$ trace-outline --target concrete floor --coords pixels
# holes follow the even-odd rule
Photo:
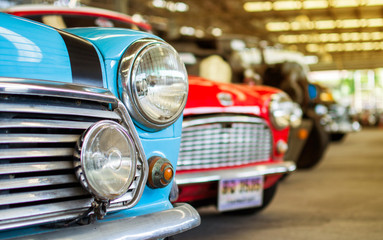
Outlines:
[[[202,220],[202,224],[197,228],[177,236],[176,239],[189,240],[215,239],[226,240],[232,239],[248,240],[261,239],[323,240],[342,239],[349,240],[358,239],[379,240],[383,239],[383,129],[366,129],[358,133],[349,134],[341,143],[332,143],[318,166],[310,170],[299,170],[280,183],[276,196],[271,204],[263,211],[257,214],[248,216],[229,216],[218,213],[213,206],[199,209]]]

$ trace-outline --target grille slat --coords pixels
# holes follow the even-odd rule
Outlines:
[[[16,204],[23,203],[33,202],[47,200],[57,199],[71,197],[88,195],[90,193],[87,193],[84,189],[80,187],[75,187],[77,188],[68,188],[51,190],[41,191],[36,191],[20,193],[16,193],[12,194],[2,195],[0,199],[0,205]]]
[[[55,135],[49,134],[0,134],[0,144],[3,143],[47,143],[72,142],[76,142],[78,138],[78,135],[74,135],[56,134]]]
[[[40,162],[28,163],[6,164],[1,164],[0,167],[0,175],[11,174],[25,173],[50,171],[57,170],[70,169],[74,168],[72,162],[66,161],[56,161],[54,162]]]
[[[0,159],[6,159],[25,158],[48,157],[69,156],[73,156],[73,148],[24,148],[20,149],[1,149],[0,155]]]
[[[266,161],[270,158],[272,149],[272,136],[267,124],[261,119],[256,117],[236,116],[231,115],[225,116],[220,115],[201,118],[192,118],[184,120],[182,135],[181,146],[177,168],[179,170],[204,169],[243,165],[262,161]]]
[[[0,190],[6,190],[22,188],[36,187],[63,184],[73,183],[78,182],[73,174],[68,174],[66,175],[44,176],[37,177],[19,178],[0,180]]]
[[[39,120],[33,119],[8,119],[6,120],[0,120],[0,129],[19,128],[37,128],[35,129],[44,128],[66,129],[86,129],[94,123],[95,122],[83,122],[62,120],[51,120],[37,119]]]
[[[41,205],[30,206],[24,207],[4,209],[0,211],[3,213],[0,216],[0,229],[4,229],[5,227],[1,221],[11,220],[16,219],[35,217],[36,218],[40,218],[46,214],[50,214],[54,213],[65,212],[69,213],[70,210],[77,209],[85,208],[84,206],[90,205],[93,200],[89,198],[87,199],[75,200],[64,202],[58,203],[60,204],[54,203],[47,204]],[[12,228],[17,226],[13,225]],[[36,215],[37,212],[40,215]]]
[[[39,114],[52,114],[59,115],[82,116],[89,117],[104,118],[118,120],[121,118],[115,112],[98,110],[91,109],[87,109],[84,112],[84,109],[72,107],[53,106],[49,105],[27,104],[4,103],[0,103],[0,108],[2,112],[23,113],[34,114],[32,113]]]

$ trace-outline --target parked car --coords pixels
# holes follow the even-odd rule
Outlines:
[[[267,66],[263,74],[263,84],[279,88],[284,91],[290,96],[292,100],[300,105],[304,114],[302,124],[300,127],[293,129],[290,139],[293,144],[292,151],[288,152],[287,156],[295,160],[298,168],[305,169],[314,167],[321,161],[330,141],[329,136],[324,127],[323,120],[323,116],[318,114],[315,110],[315,104],[310,96],[311,93],[306,73],[300,64],[293,62],[284,62]]]
[[[177,167],[176,181],[179,188],[179,198],[175,202],[189,202],[196,205],[215,203],[219,199],[218,209],[222,211],[253,212],[266,206],[274,196],[279,178],[285,173],[295,171],[295,164],[291,162],[282,160],[287,147],[286,143],[291,119],[300,122],[300,115],[295,120],[293,111],[297,108],[281,90],[268,87],[252,87],[229,84],[221,84],[197,77],[189,76],[189,96],[183,124],[181,150]],[[72,10],[62,7],[54,7],[20,7],[7,10],[13,14],[44,22],[45,16],[54,16],[69,24],[74,14],[73,19],[78,18],[87,19],[89,15],[94,19],[101,17],[106,21],[115,19],[122,14],[109,11],[100,14],[101,10],[83,7]],[[246,183],[248,187],[241,187],[237,185],[231,187],[238,187],[236,193],[248,189],[246,193],[225,194],[226,200],[222,200],[222,189],[233,183],[238,184],[239,182]],[[69,25],[76,27],[85,26],[81,23],[95,24],[96,20],[83,21]],[[233,198],[242,204],[231,204],[226,201]],[[216,139],[211,142],[214,137],[223,138],[221,142]],[[198,190],[192,197],[190,191]],[[282,114],[281,118],[272,114]],[[280,128],[278,124],[288,124]],[[285,107],[286,111],[282,111],[281,107]],[[118,21],[125,21],[122,17]],[[221,183],[221,190],[217,187]],[[150,30],[149,25],[145,29]],[[196,136],[190,136],[195,132]],[[251,199],[244,202],[243,199]],[[248,131],[247,136],[244,131]]]
[[[333,141],[340,141],[349,133],[360,131],[361,127],[359,123],[356,119],[355,114],[351,110],[350,106],[345,106],[339,103],[334,99],[331,90],[319,84],[315,84],[311,83],[309,87],[311,91],[310,98],[312,102],[314,102],[315,108],[315,112],[322,117],[321,120],[326,132],[330,135],[330,139]]]
[[[278,181],[284,174],[295,170],[295,163],[284,159],[284,154],[288,148],[287,143],[289,131],[289,126],[299,124],[301,115],[296,115],[295,106],[285,93],[278,89],[264,86],[250,86],[235,84],[214,82],[199,77],[189,76],[189,95],[184,114],[181,147],[177,169],[176,181],[179,187],[179,197],[177,201],[189,202],[196,206],[216,204],[219,211],[224,212],[243,213],[247,214],[256,212],[266,207],[271,201],[276,192]]]
[[[188,204],[177,204],[173,206],[169,200],[171,191],[175,189],[174,178],[181,139],[182,115],[188,92],[188,82],[186,70],[176,51],[168,44],[150,33],[114,28],[80,28],[60,30],[27,19],[0,13],[0,108],[0,239],[20,237],[39,239],[159,239],[174,235],[195,227],[200,223],[198,212]]]

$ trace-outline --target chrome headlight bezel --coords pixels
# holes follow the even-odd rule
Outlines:
[[[271,100],[269,106],[269,112],[270,120],[274,127],[278,130],[282,130],[290,126],[293,127],[297,127],[301,124],[303,112],[297,103],[293,102],[287,94],[283,92],[275,94],[271,96]]]
[[[136,174],[136,169],[138,158],[135,148],[134,141],[128,132],[120,125],[113,121],[107,120],[103,120],[94,124],[86,130],[77,142],[74,161],[75,172],[78,179],[83,187],[98,200],[105,201],[117,199],[126,193],[133,182]],[[102,182],[103,179],[97,178],[95,180],[96,170],[87,168],[90,165],[99,165],[103,164],[102,168],[112,167],[106,165],[114,165],[109,161],[112,161],[110,155],[108,160],[102,159],[100,161],[94,157],[89,157],[87,154],[88,150],[91,149],[94,142],[101,146],[105,146],[105,144],[100,143],[100,140],[91,142],[96,138],[99,133],[109,129],[115,130],[122,135],[121,136],[125,138],[129,146],[127,146],[131,155],[130,162],[130,169],[128,174],[123,176],[119,176],[117,172],[113,172],[113,177],[115,177],[115,181],[118,181],[120,177],[127,179],[125,181],[121,181],[123,186],[119,188],[118,192],[112,190],[111,186],[106,181],[101,184],[96,182],[98,181]],[[120,159],[122,164],[123,159]]]
[[[131,44],[128,49],[124,53],[119,64],[118,75],[118,88],[120,97],[127,108],[133,119],[134,119],[140,124],[149,130],[160,130],[169,126],[172,124],[181,116],[185,106],[188,94],[188,79],[186,69],[176,50],[171,46],[165,42],[158,39],[140,39]],[[163,48],[171,54],[180,70],[181,80],[183,91],[179,91],[178,104],[177,110],[165,117],[159,117],[155,118],[150,112],[146,111],[148,108],[142,105],[139,97],[137,93],[137,89],[139,87],[136,81],[135,74],[142,58],[146,54],[154,48]],[[160,88],[164,86],[159,86]]]

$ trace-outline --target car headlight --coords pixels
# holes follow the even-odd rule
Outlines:
[[[96,199],[103,200],[110,200],[115,199],[125,194],[134,180],[137,161],[136,154],[134,150],[134,144],[132,139],[122,126],[112,121],[104,120],[92,125],[82,136],[77,143],[75,154],[75,164],[76,174],[83,187],[89,191]]]
[[[325,105],[319,104],[318,103],[315,107],[315,113],[319,115],[324,115],[328,113],[328,109]]]
[[[270,116],[271,121],[276,128],[280,130],[285,128],[289,126],[296,127],[300,125],[302,120],[302,111],[298,104],[292,102],[290,98],[284,93],[278,93],[271,96],[271,101],[269,106]]]
[[[119,68],[119,91],[121,99],[127,107],[129,112],[135,120],[147,128],[159,130],[168,126],[175,122],[182,113],[187,100],[188,88],[188,79],[186,69],[177,52],[168,44],[159,40],[151,39],[144,39],[135,42],[126,50],[121,60]]]
[[[302,123],[303,112],[299,104],[293,102],[292,110],[290,118],[290,125],[295,128],[300,126]]]

